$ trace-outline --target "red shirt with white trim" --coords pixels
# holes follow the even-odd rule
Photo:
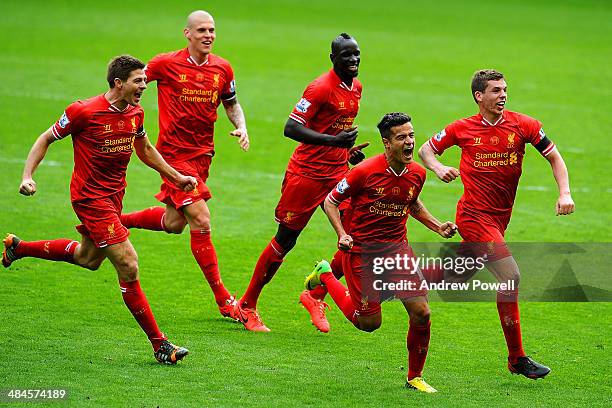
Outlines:
[[[70,134],[72,138],[74,153],[74,168],[70,185],[71,201],[73,202],[110,196],[124,190],[127,184],[125,178],[127,167],[131,157],[134,139],[146,135],[143,124],[144,120],[144,113],[142,107],[129,105],[122,111],[111,105],[102,94],[83,101],[77,101],[68,106],[62,116],[52,127],[52,133],[56,139],[61,139]]]
[[[555,149],[555,145],[548,140],[539,121],[521,113],[504,111],[502,117],[494,124],[489,123],[479,114],[453,122],[440,132],[431,138],[428,143],[435,153],[440,155],[449,147],[456,145],[462,149],[460,167],[461,180],[464,186],[464,193],[458,204],[458,209],[474,213],[484,213],[509,219],[511,213],[522,168],[523,159],[525,152],[525,145],[529,143],[537,147],[543,156],[547,156]]]
[[[376,243],[406,243],[406,224],[409,214],[409,206],[416,201],[423,187],[426,177],[426,171],[422,166],[415,162],[408,163],[401,173],[397,174],[388,164],[384,153],[365,160],[358,165],[352,168],[348,174],[326,198],[338,206],[343,201],[350,198],[350,220],[344,220],[345,231],[349,231],[354,243],[354,250],[358,252],[362,245]]]
[[[289,117],[308,128],[317,132],[336,136],[341,131],[351,128],[358,113],[362,90],[362,86],[358,79],[354,78],[351,88],[347,86],[332,69],[319,77],[309,84],[305,90],[301,99],[295,106]],[[300,143],[294,152],[289,162],[287,171],[311,178],[338,178],[343,176],[348,169],[348,149],[344,148]]]
[[[200,65],[196,64],[186,48],[180,50],[155,56],[145,67],[148,82],[157,81],[160,132],[156,147],[167,161],[178,162],[187,161],[204,154],[214,156],[214,125],[217,119],[217,109],[222,100],[230,100],[236,97],[234,74],[229,62],[215,54],[209,54],[207,61]]]

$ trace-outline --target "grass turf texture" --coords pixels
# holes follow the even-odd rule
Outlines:
[[[541,405],[610,405],[610,305],[593,303],[523,303],[521,308],[526,351],[554,369],[546,380],[537,382],[510,376],[505,367],[505,347],[494,303],[433,303],[433,332],[424,377],[441,392],[433,397],[404,390],[406,315],[399,303],[385,305],[383,328],[371,335],[355,331],[334,307],[329,316],[333,331],[328,335],[317,334],[297,302],[303,276],[317,258],[332,256],[335,238],[322,213],[317,213],[259,302],[260,312],[273,332],[265,336],[246,332],[241,325],[220,319],[210,292],[189,251],[188,234],[174,236],[135,230],[130,237],[140,255],[141,281],[161,327],[176,343],[187,346],[193,354],[176,368],[155,364],[148,343],[122,302],[113,269],[107,261],[98,272],[89,272],[66,264],[27,259],[1,273],[0,387],[36,388],[68,387],[71,405],[139,406],[268,405]],[[611,190],[607,175],[611,156],[606,130],[610,128],[610,45],[612,10],[608,2],[436,2],[432,5],[359,1],[349,4],[316,0],[300,5],[282,2],[212,2],[205,5],[216,16],[218,36],[214,51],[232,62],[252,141],[250,153],[241,152],[221,109],[216,136],[217,153],[211,173],[213,235],[226,285],[241,294],[245,289],[258,255],[277,228],[272,218],[284,169],[295,143],[282,137],[283,122],[307,83],[329,67],[329,41],[342,30],[358,38],[363,55],[360,77],[365,87],[359,117],[360,141],[369,140],[368,156],[381,151],[374,126],[385,111],[403,110],[413,115],[419,145],[449,122],[476,112],[469,93],[469,77],[479,67],[494,67],[507,74],[510,108],[537,117],[563,153],[570,171],[577,213],[569,217],[554,217],[556,188],[547,162],[529,147],[508,239],[512,241],[610,241]],[[2,230],[15,232],[26,240],[76,236],[68,189],[72,163],[70,142],[54,143],[35,177],[40,190],[32,199],[16,194],[24,161],[33,140],[55,120],[71,101],[104,92],[106,63],[113,56],[126,52],[147,60],[157,53],[184,47],[181,31],[185,15],[197,6],[191,2],[83,2],[79,6],[57,1],[3,2],[0,6],[0,75],[0,136]],[[160,180],[135,158],[129,168],[125,209],[129,211],[152,205]],[[442,185],[431,173],[422,198],[437,217],[452,219],[461,190],[460,184]],[[143,97],[149,135],[154,140],[157,132],[155,85]],[[408,236],[415,241],[435,240],[434,236],[411,219]],[[458,163],[457,149],[443,156],[446,163]]]

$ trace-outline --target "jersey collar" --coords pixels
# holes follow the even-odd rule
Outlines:
[[[206,59],[203,63],[199,64],[196,61],[189,53],[189,52],[188,48],[185,48],[186,59],[188,63],[200,67],[206,65],[208,65],[210,60],[210,56],[211,54],[209,53]]]
[[[504,111],[498,120],[493,123],[490,122],[479,113],[478,115],[481,123],[486,126],[494,127],[495,126],[504,122],[505,120],[504,115],[505,117],[505,111]]]
[[[348,91],[353,91],[354,87],[355,81],[353,80],[350,87],[346,85],[336,73],[333,68],[329,71],[337,83],[339,87],[344,89]]]

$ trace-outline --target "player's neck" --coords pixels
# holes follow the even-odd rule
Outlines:
[[[407,165],[401,161],[394,159],[390,152],[385,152],[385,158],[389,166],[395,173],[396,174],[401,174],[404,169]]]
[[[119,110],[122,111],[127,107],[128,104],[121,96],[116,88],[112,88],[104,94],[105,99],[112,105]]]
[[[189,53],[191,57],[196,64],[201,65],[207,62],[209,57],[209,53],[203,54],[205,53],[200,53],[194,50],[190,49],[189,48]]]
[[[347,87],[351,88],[353,83],[353,77],[344,75],[336,70],[335,68],[334,71],[341,81],[347,85]]]
[[[480,112],[481,116],[489,123],[492,124],[496,124],[500,119],[503,115],[503,113],[499,114],[494,113],[483,109],[481,109]]]

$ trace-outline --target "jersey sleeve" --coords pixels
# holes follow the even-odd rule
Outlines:
[[[555,145],[546,135],[542,127],[542,123],[535,119],[525,116],[521,119],[521,129],[528,142],[534,146],[539,151],[541,155],[545,157],[551,153],[555,149]]]
[[[164,63],[164,58],[163,53],[162,55],[158,55],[152,58],[145,66],[144,71],[147,77],[147,82],[157,81],[163,77]]]
[[[137,116],[135,118],[137,122],[137,128],[135,136],[136,138],[143,137],[147,135],[146,131],[144,127],[144,112],[142,109]]]
[[[232,99],[236,97],[236,92],[234,72],[230,64],[225,64],[224,68],[226,79],[225,83],[221,91],[220,96],[221,100],[227,101]]]
[[[328,95],[328,89],[322,81],[314,81],[306,88],[301,98],[295,106],[289,117],[303,125],[307,124],[319,110],[326,100]]]
[[[428,142],[429,145],[433,150],[436,154],[440,155],[448,148],[454,145],[458,145],[457,138],[457,127],[455,123],[452,123],[431,138]]]
[[[84,128],[85,119],[84,121],[85,111],[81,102],[77,101],[68,106],[59,119],[54,124],[51,129],[54,137],[58,140],[62,139],[68,135],[77,133]]]
[[[338,206],[343,201],[358,194],[363,189],[368,172],[362,171],[361,166],[357,166],[350,170],[348,175],[340,181],[334,189],[327,195],[327,200]]]

